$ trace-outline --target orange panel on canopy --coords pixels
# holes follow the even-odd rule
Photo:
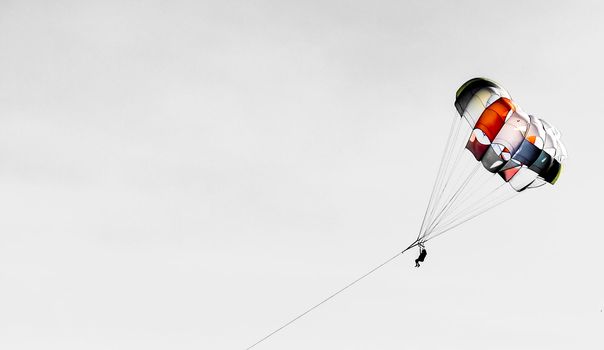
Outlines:
[[[490,105],[481,115],[477,121],[475,127],[483,131],[491,141],[492,141],[501,129],[510,110],[515,110],[515,106],[511,100],[505,97],[501,97]]]

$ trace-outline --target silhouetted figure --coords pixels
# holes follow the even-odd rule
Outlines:
[[[415,258],[415,263],[416,263],[415,267],[420,267],[420,266],[419,262],[423,262],[427,255],[427,252],[425,248],[422,248],[419,256],[416,260]]]

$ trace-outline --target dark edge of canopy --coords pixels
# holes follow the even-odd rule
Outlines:
[[[506,91],[500,85],[493,81],[482,77],[480,77],[471,79],[466,82],[457,90],[456,95],[455,106],[460,116],[463,114],[467,106],[474,94],[483,88],[492,87],[500,89]]]

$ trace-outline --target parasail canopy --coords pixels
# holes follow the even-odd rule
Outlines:
[[[555,183],[560,177],[567,154],[560,132],[548,122],[536,116],[526,113],[512,98],[504,88],[494,81],[484,78],[474,78],[463,84],[457,91],[455,102],[456,111],[439,169],[418,237],[418,242],[425,242],[473,218],[529,189]]]

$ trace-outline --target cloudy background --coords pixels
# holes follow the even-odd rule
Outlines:
[[[416,237],[448,130],[456,88],[472,76],[486,76],[502,82],[524,109],[553,123],[562,131],[571,158],[558,185],[531,191],[429,243],[430,256],[420,270],[412,267],[415,251],[399,259],[256,348],[262,349],[601,349],[604,345],[604,277],[601,146],[604,63],[604,7],[601,2],[505,1],[2,1],[0,7],[0,348],[15,349],[242,349],[409,244]]]

